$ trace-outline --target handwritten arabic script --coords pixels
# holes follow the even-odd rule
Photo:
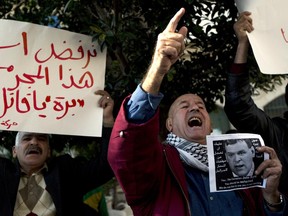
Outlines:
[[[281,33],[286,44],[287,42],[288,44],[288,34],[287,36],[283,28],[281,28]]]
[[[12,129],[17,131],[27,118],[37,119],[47,119],[47,121],[62,122],[70,122],[71,118],[79,119],[85,113],[85,109],[90,109],[92,103],[86,101],[91,99],[89,95],[96,96],[92,95],[96,88],[100,89],[104,87],[105,62],[106,62],[105,52],[101,52],[97,43],[93,42],[90,37],[57,29],[32,24],[6,20],[0,21],[0,27],[6,31],[1,31],[0,50],[0,88],[0,117],[1,129],[6,130]],[[96,101],[93,108],[93,110],[96,106]]]

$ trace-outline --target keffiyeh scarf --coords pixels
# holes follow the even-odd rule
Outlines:
[[[175,147],[178,151],[180,155],[181,160],[188,165],[192,167],[197,168],[205,172],[208,172],[208,161],[207,150],[207,146],[198,143],[194,143],[186,140],[177,136],[171,132],[167,135],[167,136],[165,143]]]

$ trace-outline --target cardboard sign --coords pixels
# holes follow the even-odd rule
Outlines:
[[[0,130],[27,131],[34,132],[90,136],[101,136],[102,130],[103,109],[99,108],[97,102],[101,98],[93,93],[97,90],[103,89],[105,80],[106,50],[102,51],[97,43],[92,41],[92,37],[58,29],[29,23],[9,20],[0,20],[0,72],[1,76],[0,81]]]
[[[288,5],[288,1],[284,0],[235,0],[239,12],[248,11],[252,13],[251,17],[253,20],[254,31],[247,35],[253,50],[255,58],[257,62],[261,72],[265,74],[288,74],[288,15],[287,11]]]

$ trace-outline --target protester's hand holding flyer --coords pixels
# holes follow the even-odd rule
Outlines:
[[[261,178],[261,175],[255,175],[255,171],[260,164],[265,160],[269,159],[269,155],[266,153],[259,153],[256,148],[260,146],[264,146],[264,143],[260,135],[256,134],[238,133],[233,134],[211,135],[207,136],[207,144],[209,167],[210,192],[215,192],[235,190],[253,187],[265,187],[266,183],[266,180]]]

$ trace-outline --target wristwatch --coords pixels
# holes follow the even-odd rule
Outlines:
[[[270,208],[281,209],[283,206],[283,197],[281,193],[280,195],[279,199],[280,197],[280,202],[276,203],[271,203],[267,202],[264,198],[264,200],[267,206],[272,207]]]

